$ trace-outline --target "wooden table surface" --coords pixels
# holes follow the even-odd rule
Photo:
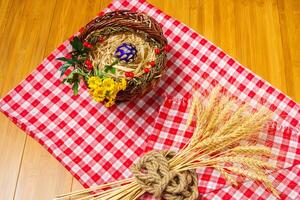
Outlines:
[[[230,55],[288,95],[300,103],[300,99],[300,0],[149,0],[149,2],[188,25],[220,47]],[[41,61],[45,57],[62,42],[93,18],[99,11],[109,4],[110,0],[50,0],[46,1],[36,0],[0,0],[0,7],[0,96],[2,97],[30,73]],[[52,199],[55,195],[67,192],[81,187],[68,171],[34,140],[26,135],[2,114],[0,114],[0,200],[37,200]]]

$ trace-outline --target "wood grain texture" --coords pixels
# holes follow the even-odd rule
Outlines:
[[[300,0],[163,0],[150,0],[148,1],[186,24],[210,40],[244,65],[296,100],[300,102],[300,72]],[[46,56],[62,42],[93,18],[99,11],[109,4],[109,0],[100,1],[90,0],[51,0],[47,1],[31,0],[0,0],[0,56],[0,96],[3,96],[29,74],[36,66]],[[0,199],[10,200],[17,199],[35,200],[52,199],[55,195],[83,187],[63,167],[36,142],[27,136],[3,115],[0,114]]]

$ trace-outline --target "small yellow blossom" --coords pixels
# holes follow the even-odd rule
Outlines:
[[[111,91],[114,90],[115,82],[112,78],[104,78],[103,82],[102,83],[102,87],[106,89],[107,91]]]
[[[97,102],[103,102],[105,99],[105,97],[93,97],[93,99]]]
[[[121,79],[115,81],[113,78],[109,78],[105,77],[106,78],[102,78],[95,76],[88,78],[88,80],[89,92],[95,101],[100,102],[105,102],[105,106],[108,107],[112,106],[115,102],[117,95],[120,90],[122,90],[126,89],[127,83],[126,79],[125,78],[121,78]]]
[[[88,91],[91,96],[93,96],[94,90],[95,89],[89,89]]]
[[[108,99],[114,100],[116,97],[118,92],[119,92],[118,88],[117,90],[110,91],[108,94]]]
[[[125,78],[120,79],[118,82],[115,82],[115,90],[120,91],[120,90],[124,90],[126,87],[127,83]]]
[[[101,87],[97,87],[94,91],[93,96],[99,98],[104,98],[106,94],[106,92],[105,88]]]
[[[101,81],[101,79],[100,78],[96,76],[93,76],[88,79],[88,84],[89,88],[94,89],[96,89],[99,85],[100,87]]]
[[[125,78],[121,78],[121,82],[120,83],[121,87],[119,87],[123,90],[126,88],[127,84],[127,83]]]
[[[107,107],[112,107],[110,106],[114,105],[115,102],[112,100],[110,100],[106,102],[105,105]]]
[[[115,85],[114,92],[117,92],[121,90],[121,86],[120,83],[117,82]]]

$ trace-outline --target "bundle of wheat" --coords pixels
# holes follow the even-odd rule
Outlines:
[[[224,178],[232,184],[237,185],[239,177],[245,177],[261,183],[278,197],[278,193],[274,188],[271,182],[267,177],[266,170],[276,169],[274,165],[264,160],[272,155],[270,149],[241,141],[253,141],[253,137],[262,130],[271,117],[271,113],[267,109],[261,108],[257,111],[252,111],[247,104],[238,104],[236,101],[225,95],[221,95],[220,90],[215,87],[206,99],[197,94],[194,95],[190,108],[189,118],[187,122],[188,126],[193,120],[196,125],[194,133],[189,142],[179,152],[161,151],[152,151],[147,153],[135,164],[131,168],[134,177],[123,180],[105,184],[96,187],[75,192],[59,196],[55,199],[64,199],[68,198],[80,200],[86,199],[117,200],[134,200],[140,197],[146,192],[152,193],[155,197],[159,197],[168,200],[193,200],[198,197],[197,186],[197,176],[195,170],[199,168],[210,167],[219,171]]]

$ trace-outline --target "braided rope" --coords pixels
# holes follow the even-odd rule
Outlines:
[[[132,165],[131,170],[135,177],[138,183],[143,190],[152,194],[157,198],[162,198],[168,200],[194,200],[198,198],[198,194],[197,175],[195,170],[189,170],[181,172],[178,172],[170,169],[169,166],[168,160],[175,156],[175,152],[165,151],[151,151],[144,155],[136,164]]]

